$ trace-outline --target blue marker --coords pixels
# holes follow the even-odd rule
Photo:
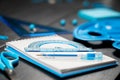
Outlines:
[[[8,36],[0,35],[0,39],[3,40],[8,40]]]
[[[72,21],[72,25],[75,26],[77,26],[78,22],[77,19],[73,19]]]

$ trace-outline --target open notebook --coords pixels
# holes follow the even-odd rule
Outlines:
[[[60,77],[66,77],[77,74],[82,73],[93,70],[97,69],[111,66],[116,65],[117,65],[117,61],[114,59],[110,57],[103,55],[103,59],[101,60],[83,60],[78,57],[64,56],[59,56],[61,57],[57,56],[58,57],[50,56],[38,56],[41,54],[45,53],[64,54],[80,54],[78,55],[83,54],[87,54],[88,52],[92,52],[92,51],[87,50],[89,51],[79,52],[50,52],[28,52],[30,51],[26,52],[25,49],[25,48],[29,46],[30,43],[37,41],[53,40],[57,40],[70,41],[60,36],[55,34],[55,35],[46,36],[42,37],[39,37],[27,39],[20,40],[8,42],[6,44],[6,50],[16,53],[21,57],[26,60],[46,70]],[[81,44],[84,48],[88,48],[86,47],[85,46]],[[53,43],[53,45],[51,46],[57,45]],[[47,44],[49,45],[47,47],[52,45]],[[95,52],[93,52],[93,53],[97,53]]]

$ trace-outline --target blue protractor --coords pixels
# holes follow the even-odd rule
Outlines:
[[[83,45],[72,41],[58,40],[47,40],[43,41],[37,41],[30,44],[29,44],[27,48],[25,48],[25,51],[30,52],[72,52],[75,51],[73,52],[80,51],[92,51],[92,49],[88,48]]]

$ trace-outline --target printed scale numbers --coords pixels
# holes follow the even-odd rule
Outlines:
[[[79,44],[75,42],[71,41],[57,40],[46,40],[44,41],[37,41],[32,43],[28,45],[29,46],[25,48],[25,51],[28,52],[80,52],[93,51],[92,49],[88,48],[81,44]]]

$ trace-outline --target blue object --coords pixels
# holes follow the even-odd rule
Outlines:
[[[112,45],[114,48],[119,49],[120,49],[120,41],[115,41]]]
[[[37,41],[30,44],[29,44],[27,48],[25,48],[25,51],[30,52],[72,52],[81,51],[79,52],[88,51],[94,51],[92,49],[88,48],[81,44],[75,43],[77,42],[69,41],[55,40],[48,40],[44,41]],[[58,46],[60,45],[53,47],[55,48],[41,48],[41,45],[43,47],[45,45],[48,44],[60,44],[67,45],[75,48],[65,48],[62,46]]]
[[[33,30],[35,27],[35,25],[34,24],[30,24],[29,28],[31,29],[29,30]]]
[[[120,27],[119,24],[120,26],[120,18],[109,18],[107,19],[102,19],[97,21],[93,21],[87,22],[78,26],[79,27],[76,27],[73,33],[74,38],[82,40],[91,41],[95,41],[106,40],[119,41],[120,39],[120,29],[119,31]]]
[[[15,54],[10,52],[4,51],[2,53],[1,51],[0,58],[0,69],[3,71],[5,71],[6,68],[10,70],[13,70],[14,69],[13,65],[18,63],[19,59],[19,57]]]
[[[0,39],[3,40],[8,40],[8,36],[0,35]]]
[[[87,60],[95,60],[95,53],[88,53],[87,56]]]
[[[65,26],[66,25],[66,21],[67,20],[64,19],[60,20],[60,24],[61,26]]]
[[[42,64],[41,64],[34,60],[30,58],[25,55],[24,55],[21,53],[17,51],[11,47],[8,46],[6,49],[6,50],[11,51],[18,54],[20,56],[24,59],[32,63],[37,66],[42,68],[51,73],[57,76],[62,78],[71,76],[84,73],[86,72],[93,71],[95,70],[104,68],[112,66],[118,65],[118,62],[114,62],[109,64],[105,64],[98,66],[84,69],[75,71],[68,72],[63,74],[55,71],[55,70],[52,69]]]
[[[120,12],[118,12],[114,10],[106,8],[94,8],[92,9],[87,9],[79,10],[78,12],[78,16],[81,18],[88,20],[95,20],[100,19],[107,18],[120,17]]]
[[[102,60],[102,55],[104,55],[100,52],[87,52],[83,53],[83,52],[80,54],[76,53],[70,54],[72,53],[68,54],[70,53],[64,53],[60,54],[62,53],[52,52],[54,53],[48,53],[38,54],[38,56],[46,56],[59,57],[77,57],[83,60],[83,56],[84,56],[84,60],[98,60]],[[101,59],[100,58],[98,59],[98,55],[101,56]]]
[[[75,26],[77,26],[78,22],[77,19],[73,19],[72,21],[72,25]]]
[[[89,52],[86,54],[81,54],[81,59],[84,60],[102,60],[103,58],[103,53],[101,52],[95,52],[97,53],[93,52]]]
[[[20,20],[18,19],[11,18],[6,16],[0,16],[0,21],[2,22],[10,28],[16,33],[20,36],[23,37],[29,37],[44,36],[53,34],[57,33],[55,34],[70,34],[73,32],[70,32],[70,31],[57,28],[53,27],[47,26],[42,25],[29,22]],[[37,30],[38,31],[36,31],[32,33],[29,31],[29,28],[28,26],[32,25],[30,24],[34,24]],[[28,29],[26,29],[27,27]]]

